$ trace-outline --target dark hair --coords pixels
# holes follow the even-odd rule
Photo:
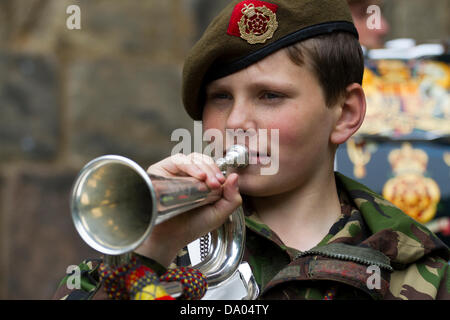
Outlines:
[[[290,59],[296,64],[302,66],[307,66],[316,76],[323,90],[327,106],[330,107],[337,103],[343,96],[348,85],[355,83],[362,84],[364,69],[364,58],[361,46],[359,42],[354,35],[344,32],[336,32],[329,34],[319,36],[299,42],[286,48]]]

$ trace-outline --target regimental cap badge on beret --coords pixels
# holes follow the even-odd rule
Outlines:
[[[272,38],[274,33],[278,27],[278,23],[276,13],[278,6],[264,1],[247,0],[239,3],[234,7],[227,32],[230,35],[240,37],[245,40],[250,44],[265,43],[267,40]]]

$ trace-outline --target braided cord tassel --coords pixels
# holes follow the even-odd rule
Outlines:
[[[151,269],[139,262],[135,256],[129,263],[115,267],[111,267],[102,263],[99,267],[99,276],[104,285],[104,287],[109,299],[118,300],[174,300],[174,298],[168,294],[160,282],[180,282],[183,290],[179,299],[194,300],[200,300],[206,292],[207,288],[207,283],[206,278],[199,270],[186,267],[181,267],[168,270],[165,274],[158,278],[157,274]]]
[[[174,298],[169,295],[159,283],[160,282],[155,272],[149,268],[139,263],[135,256],[129,263],[116,267],[111,267],[102,263],[99,267],[99,276],[104,285],[104,287],[109,299],[116,300],[128,300],[132,299],[137,300],[174,300]]]
[[[137,266],[137,260],[133,258],[129,263],[116,267],[112,267],[103,263],[99,267],[99,276],[101,282],[102,280],[104,287],[109,299],[116,300],[129,300],[130,298],[128,291],[127,292],[125,281],[127,274]]]
[[[142,265],[133,271],[127,276],[126,283],[127,288],[130,295],[133,300],[176,300],[168,294],[163,287],[164,286],[159,285],[160,282],[157,275],[149,268],[143,265]]]
[[[181,267],[169,270],[165,274],[160,277],[160,281],[171,282],[176,281],[182,283],[183,292],[179,299],[192,300],[199,300],[203,297],[206,292],[208,286],[207,285],[206,277],[198,270],[192,268],[184,267]]]

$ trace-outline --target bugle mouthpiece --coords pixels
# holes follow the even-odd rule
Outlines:
[[[216,163],[221,171],[225,174],[228,168],[232,167],[233,168],[243,168],[247,166],[249,162],[248,150],[245,146],[241,145],[232,145],[228,150],[224,158],[221,158],[216,161]]]

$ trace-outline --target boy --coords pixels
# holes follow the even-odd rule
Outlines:
[[[364,64],[361,50],[346,1],[307,0],[235,1],[231,2],[211,24],[186,60],[183,78],[183,97],[186,110],[193,119],[203,121],[204,129],[217,128],[225,137],[227,129],[247,131],[262,129],[279,134],[276,145],[268,144],[268,157],[279,160],[279,169],[274,175],[260,175],[260,169],[268,165],[259,150],[250,150],[250,157],[258,163],[236,171],[225,178],[213,162],[196,154],[169,157],[151,166],[148,173],[166,176],[188,175],[205,181],[211,189],[222,188],[222,198],[213,204],[180,215],[155,227],[150,237],[135,251],[155,270],[164,270],[175,258],[178,251],[194,240],[220,226],[239,205],[244,204],[246,215],[246,244],[244,260],[249,263],[261,291],[260,299],[449,299],[448,268],[449,250],[437,237],[374,193],[334,171],[334,156],[337,148],[358,130],[364,118],[366,101],[361,86]],[[226,140],[225,149],[234,142]]]

